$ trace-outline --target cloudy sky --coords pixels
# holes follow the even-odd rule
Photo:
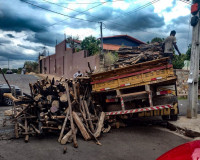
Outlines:
[[[10,68],[17,68],[23,66],[24,61],[29,60],[33,61],[37,60],[38,53],[42,51],[44,46],[46,46],[50,54],[54,54],[56,41],[61,42],[64,38],[64,34],[68,35],[77,36],[82,40],[84,37],[92,35],[96,37],[100,37],[99,24],[98,22],[103,22],[103,36],[109,36],[114,35],[127,34],[145,42],[149,41],[155,37],[160,37],[164,38],[169,35],[171,30],[177,30],[177,35],[176,35],[179,48],[182,53],[186,52],[188,44],[191,43],[191,28],[189,24],[190,20],[190,4],[185,0],[102,0],[0,0],[0,67],[7,67],[9,58],[10,64]]]

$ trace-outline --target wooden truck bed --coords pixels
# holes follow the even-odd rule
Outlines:
[[[111,71],[94,74],[92,76],[92,83],[91,81],[93,93],[94,92],[99,92],[109,90],[114,90],[124,88],[133,87],[151,84],[156,83],[158,83],[171,80],[176,80],[176,76],[174,73],[172,64],[168,64],[168,58],[163,58],[156,60],[142,63],[122,68],[116,69]]]

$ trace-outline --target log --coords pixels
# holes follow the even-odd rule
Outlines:
[[[68,108],[67,113],[63,124],[60,135],[58,139],[58,142],[60,142],[63,136],[64,131],[67,121],[67,120],[69,116],[69,110]]]
[[[94,134],[95,137],[99,137],[101,133],[101,131],[104,125],[105,113],[103,112],[101,112],[99,122],[98,120],[97,128]]]
[[[70,97],[69,90],[68,81],[65,86],[66,88],[67,95],[68,101],[69,110],[70,116],[70,123],[72,131],[73,140],[74,144],[74,147],[77,148],[78,146],[76,138],[75,129],[73,121],[72,113],[72,109]]]
[[[43,95],[39,94],[38,95],[34,97],[34,99],[37,103],[39,101],[42,96]]]
[[[50,109],[52,113],[54,113],[58,111],[59,107],[59,101],[58,100],[54,100],[52,103],[52,104]]]
[[[10,93],[4,93],[3,96],[8,98],[12,100],[14,102],[18,102],[20,100],[16,98]]]
[[[60,101],[63,102],[67,102],[68,98],[67,100],[67,95],[65,93],[60,96]]]
[[[67,143],[67,142],[71,142],[72,138],[73,140],[72,135],[73,137],[72,133],[72,129],[62,138],[61,143],[62,145],[63,143],[63,145]],[[75,134],[76,134],[78,130],[77,129],[76,127],[75,129]]]
[[[75,81],[74,80],[72,84],[73,84],[74,97],[74,100],[77,100],[77,89]]]
[[[61,139],[60,143],[64,145],[64,143],[65,145],[72,134],[72,129]]]
[[[28,125],[27,118],[25,118],[25,127],[24,125],[25,129],[25,142],[27,143],[29,139],[28,129]]]
[[[91,118],[88,107],[87,102],[84,100],[83,100],[86,113],[88,121],[89,121],[89,125],[92,132],[93,134],[94,132],[94,128]]]
[[[91,138],[84,126],[83,123],[79,117],[76,113],[77,112],[72,112],[73,118],[80,131],[82,135],[86,141],[91,139]]]

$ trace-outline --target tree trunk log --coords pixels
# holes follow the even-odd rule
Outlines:
[[[82,135],[86,141],[91,139],[91,138],[83,124],[83,123],[79,117],[76,113],[77,112],[72,112],[73,118],[76,124],[81,132]]]
[[[100,118],[97,125],[97,129],[94,134],[95,137],[99,137],[101,133],[102,128],[104,124],[105,114],[106,113],[102,112],[101,111]]]

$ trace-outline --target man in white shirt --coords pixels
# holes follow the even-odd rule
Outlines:
[[[77,72],[73,75],[73,78],[82,77],[84,75],[79,71]]]
[[[171,30],[170,36],[168,36],[165,40],[163,44],[164,53],[164,57],[169,57],[170,59],[169,61],[172,65],[173,56],[174,58],[173,52],[174,48],[176,49],[180,57],[181,54],[176,44],[176,39],[175,34],[176,36],[176,32],[174,29],[172,32]]]

